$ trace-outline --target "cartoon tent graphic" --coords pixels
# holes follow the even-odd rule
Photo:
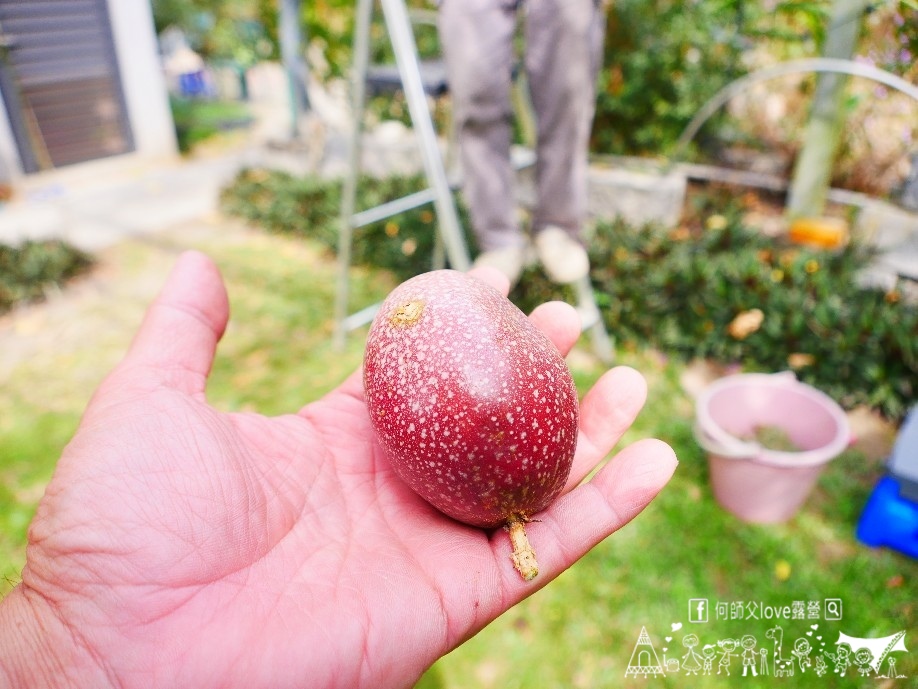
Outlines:
[[[873,659],[870,665],[875,673],[879,674],[881,666],[890,653],[897,651],[907,652],[904,642],[905,630],[889,636],[877,638],[865,638],[855,637],[839,632],[839,638],[836,644],[847,644],[853,653],[865,648],[871,652]]]
[[[633,651],[626,671],[625,676],[636,676],[641,675],[645,677],[652,675],[656,677],[657,675],[664,676],[664,671],[645,627],[642,626],[641,631]]]

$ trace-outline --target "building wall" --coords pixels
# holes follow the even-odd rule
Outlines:
[[[151,0],[107,0],[121,81],[135,148],[128,156],[147,158],[168,158],[177,155],[177,146],[165,81],[161,68],[152,16]],[[14,182],[23,176],[23,168],[5,107],[0,107],[0,182]]]
[[[0,103],[0,187],[14,181],[23,174],[16,143],[7,114],[5,106]]]
[[[150,0],[108,0],[109,9],[125,98],[135,142],[136,154],[146,157],[173,156],[178,151],[165,82],[160,63]]]

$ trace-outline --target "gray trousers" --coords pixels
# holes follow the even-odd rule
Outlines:
[[[595,105],[595,83],[601,61],[605,14],[596,0],[440,0],[439,33],[448,71],[454,118],[463,169],[465,198],[470,210],[473,229],[481,250],[491,250],[524,243],[517,219],[511,156],[512,116],[511,83],[515,60],[513,46],[518,10],[523,12],[525,52],[524,63],[537,125],[536,164],[535,172],[537,202],[532,220],[532,232],[537,233],[549,225],[558,226],[578,238],[586,216],[588,145]]]

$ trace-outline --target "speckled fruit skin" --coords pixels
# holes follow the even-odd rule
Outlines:
[[[397,287],[385,300],[369,332],[364,361],[364,383],[370,418],[397,474],[426,501],[454,519],[477,527],[492,528],[529,517],[547,507],[561,491],[570,473],[577,437],[579,408],[576,389],[565,362],[550,340],[515,306],[492,287],[463,273],[444,269],[417,276]]]

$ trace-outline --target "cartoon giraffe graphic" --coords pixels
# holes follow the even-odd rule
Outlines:
[[[766,638],[772,639],[773,643],[773,660],[774,676],[778,677],[785,676],[792,676],[794,671],[793,664],[793,658],[788,659],[783,657],[782,653],[783,637],[783,630],[781,626],[777,626],[770,629],[766,632]]]

